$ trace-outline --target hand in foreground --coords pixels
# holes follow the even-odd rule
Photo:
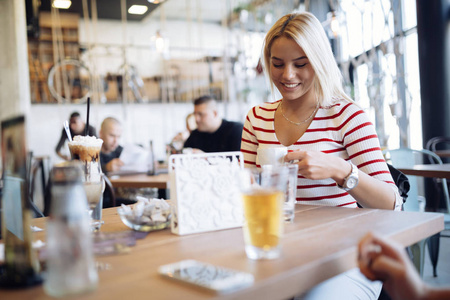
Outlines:
[[[427,293],[429,292],[428,288],[422,280],[403,247],[395,243],[382,238],[372,233],[369,233],[362,238],[358,246],[359,253],[358,258],[359,267],[362,273],[368,278],[372,280],[380,280],[384,283],[383,287],[393,299],[406,299],[411,300],[424,299],[428,299]]]
[[[106,164],[106,171],[109,172],[114,172],[120,170],[120,168],[125,164],[118,158],[114,158],[116,159],[112,159],[109,163]]]

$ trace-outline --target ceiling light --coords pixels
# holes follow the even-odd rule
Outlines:
[[[69,0],[55,0],[52,2],[52,6],[59,9],[68,9],[71,5],[71,1]]]
[[[336,38],[339,35],[340,31],[340,26],[339,21],[335,12],[332,12],[332,15],[330,23],[330,27],[333,34]]]
[[[157,4],[164,2],[166,0],[146,0],[150,3]]]
[[[128,13],[131,14],[141,15],[148,11],[148,7],[144,5],[133,5],[128,9]]]

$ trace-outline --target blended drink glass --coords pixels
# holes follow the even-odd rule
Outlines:
[[[88,136],[75,136],[72,141],[68,144],[73,159],[79,159],[84,165],[83,183],[87,198],[93,229],[98,229],[101,220],[95,220],[93,214],[93,210],[99,203],[102,198],[105,185],[101,168],[100,159],[100,153],[103,142],[103,140]]]
[[[286,193],[286,189],[288,176],[288,169],[284,166],[279,166],[259,171],[255,169],[248,169],[244,170],[244,177],[242,181],[242,196],[245,220],[243,229],[244,233],[245,249],[248,258],[257,260],[260,259],[274,259],[279,257],[281,253],[281,246],[280,242],[284,228],[283,205]]]

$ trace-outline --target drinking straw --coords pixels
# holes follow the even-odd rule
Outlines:
[[[70,142],[72,141],[72,139],[71,135],[68,121],[66,120],[63,124],[67,137]]]
[[[89,122],[90,104],[90,97],[88,97],[87,100],[87,114],[85,130],[85,136],[89,135],[88,134]]]

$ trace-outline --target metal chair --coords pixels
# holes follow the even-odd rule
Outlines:
[[[443,149],[448,149],[450,146],[450,137],[440,136],[436,136],[438,137],[434,137],[427,141],[426,148],[427,149],[433,152]],[[445,146],[446,143],[448,146],[449,147],[445,148],[444,144]]]
[[[388,151],[392,165],[397,168],[408,167],[418,164],[423,164],[427,160],[432,161],[435,163],[442,164],[442,160],[433,152],[424,149],[418,150],[407,148],[401,148]],[[436,270],[439,252],[439,243],[440,233],[435,235],[412,246],[413,258],[415,265],[421,275],[423,275],[424,251],[425,242],[427,242],[431,261],[433,266],[433,276],[437,276]],[[408,199],[403,206],[403,210],[408,211],[424,211],[425,198],[419,194],[419,182],[417,176],[407,175],[410,185],[410,190],[408,194]],[[450,206],[449,194],[446,179],[442,179],[441,184],[445,202],[447,206],[447,212],[445,215],[445,220],[450,220],[449,208]],[[450,229],[450,222],[445,221],[445,229]]]
[[[450,137],[440,136],[436,136],[438,137],[434,137],[427,141],[426,148],[426,149],[435,153],[436,154],[435,152],[441,150],[446,150],[450,149]],[[441,178],[433,178],[433,182],[435,187],[439,192],[443,192],[441,189],[443,179]],[[442,159],[443,163],[449,162],[448,158],[444,157],[437,160],[433,157],[429,157],[429,162],[432,164],[440,164]],[[450,215],[450,204],[448,201],[448,197],[447,200],[446,205],[447,209],[447,213],[449,213]],[[447,189],[449,189],[449,182],[447,182]],[[450,222],[450,219],[446,219],[446,223]],[[448,228],[448,226],[445,227]]]
[[[46,161],[50,158],[46,156],[33,156],[33,152],[28,152],[27,162],[28,166],[27,165],[28,173],[27,177],[28,183],[28,196],[30,207],[33,212],[35,217],[43,217],[44,213],[38,207],[36,203],[38,199],[39,200],[44,201],[45,197],[45,193],[48,179],[47,180]]]

